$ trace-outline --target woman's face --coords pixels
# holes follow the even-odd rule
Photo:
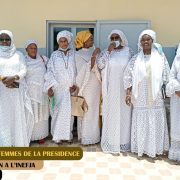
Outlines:
[[[10,39],[9,35],[5,34],[1,34],[0,37],[0,46],[10,46],[11,44],[11,37]]]
[[[87,41],[84,43],[84,48],[89,48],[93,46],[94,42],[93,35],[92,35],[87,39],[89,40],[85,40]]]
[[[59,46],[59,48],[66,49],[67,49],[69,44],[67,39],[63,37],[61,38],[60,38],[58,42]]]
[[[28,46],[26,49],[28,55],[32,58],[36,58],[37,52],[37,45],[33,43],[29,45]]]
[[[112,34],[110,38],[111,42],[117,41],[118,42],[119,40],[119,44],[120,45],[116,44],[116,48],[121,48],[122,46],[122,40],[120,36],[118,34],[114,33],[115,34]]]
[[[115,33],[111,35],[110,40],[113,41],[122,41],[119,35]]]
[[[140,42],[143,49],[144,50],[151,50],[153,41],[153,39],[151,38],[152,37],[146,34],[144,35],[143,35]]]

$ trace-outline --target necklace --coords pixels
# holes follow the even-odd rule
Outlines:
[[[60,51],[64,62],[65,68],[68,69],[68,65],[69,57],[69,52],[67,52],[68,55],[66,60],[65,61],[64,54]]]

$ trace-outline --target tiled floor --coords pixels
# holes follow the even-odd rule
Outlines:
[[[147,157],[138,158],[136,154],[130,153],[121,153],[120,156],[114,156],[110,154],[106,154],[102,153],[99,144],[90,146],[82,146],[75,140],[73,144],[70,145],[65,143],[59,146],[80,146],[84,150],[84,154],[83,158],[79,161],[44,161],[44,167],[42,170],[32,171],[3,171],[3,180],[15,180],[13,179],[22,180],[37,180],[35,179],[42,180],[101,180],[142,180],[165,180],[163,179],[172,180],[180,180],[180,166],[175,162],[169,160],[166,156],[160,156],[157,161]],[[40,146],[58,146],[57,144],[54,144],[50,139],[46,141],[46,144]],[[37,143],[32,143],[31,146],[39,146]]]
[[[40,147],[55,146],[78,146],[83,148],[84,154],[83,158],[78,161],[44,161],[44,167],[42,170],[32,171],[3,171],[3,180],[27,180],[25,179],[32,180],[81,180],[142,180],[180,180],[180,164],[177,163],[168,159],[167,156],[160,156],[157,161],[147,157],[138,158],[136,154],[130,153],[121,153],[120,156],[114,156],[110,154],[106,154],[102,153],[101,149],[99,144],[94,145],[90,146],[83,146],[75,139],[73,143],[69,144],[65,143],[61,145],[58,145],[52,142],[50,137],[43,146],[35,142],[31,143],[31,147],[35,147],[42,146]],[[167,116],[169,120],[169,101],[166,105],[167,111]]]

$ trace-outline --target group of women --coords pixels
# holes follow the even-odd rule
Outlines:
[[[77,117],[77,124],[78,140],[84,145],[96,144],[100,142],[102,151],[106,153],[118,154],[122,152],[130,151],[138,154],[139,157],[145,154],[153,158],[164,153],[169,150],[169,152],[169,159],[180,160],[180,127],[178,109],[180,106],[180,47],[178,48],[176,57],[170,70],[167,60],[163,52],[160,44],[156,43],[156,33],[151,30],[144,30],[140,35],[138,41],[138,52],[135,56],[128,45],[128,41],[124,33],[119,30],[114,30],[109,34],[107,48],[101,52],[99,48],[94,47],[93,35],[87,31],[78,32],[74,43],[76,50],[73,47],[73,36],[71,32],[67,31],[60,31],[57,36],[58,49],[52,53],[50,59],[38,53],[38,46],[35,40],[26,41],[25,48],[28,55],[24,56],[16,50],[11,32],[4,30],[0,32],[0,94],[1,99],[0,108],[0,146],[29,146],[30,141],[38,140],[42,144],[49,133],[48,128],[49,109],[51,109],[51,129],[52,139],[55,143],[72,142],[73,138],[73,130],[74,118],[71,113],[71,95],[76,95],[84,97],[88,106],[88,110],[84,113],[84,117]],[[169,149],[169,136],[167,124],[166,113],[164,104],[165,88],[167,96],[171,97],[171,129],[170,133],[171,141]],[[102,98],[102,130],[99,125],[100,104]],[[50,106],[53,101],[53,108]]]

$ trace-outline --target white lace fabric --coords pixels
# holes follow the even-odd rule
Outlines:
[[[138,97],[135,99],[132,93],[132,97],[133,109],[132,119],[131,142],[131,151],[136,153],[140,156],[146,154],[151,157],[155,157],[157,155],[163,154],[163,152],[168,150],[169,146],[168,130],[167,125],[166,114],[163,100],[161,91],[160,89],[156,98],[153,102],[149,103],[149,96],[150,80],[147,75],[138,85]],[[126,69],[124,75],[124,84],[125,90],[133,85],[133,76],[134,64],[136,63],[136,59],[137,55],[135,55],[131,60]],[[163,60],[164,62],[162,74],[162,79],[165,85],[168,82],[169,76],[168,77],[169,71],[169,67],[166,59],[164,57]]]
[[[104,153],[117,153],[131,150],[130,149],[130,145],[131,123],[131,108],[125,104],[125,99],[126,93],[123,86],[123,79],[122,79],[124,71],[132,55],[130,50],[127,46],[122,49],[117,51],[113,51],[110,55],[106,50],[102,52],[97,62],[98,67],[102,70],[102,94],[103,98],[102,111],[102,128],[101,147]]]

